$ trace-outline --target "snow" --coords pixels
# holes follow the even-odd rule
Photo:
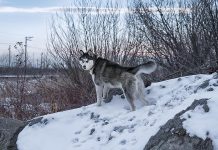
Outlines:
[[[129,112],[127,101],[118,96],[114,96],[112,102],[104,104],[100,107],[98,107],[94,104],[71,110],[43,116],[43,121],[34,125],[25,127],[18,137],[17,144],[19,150],[99,150],[142,150],[151,136],[155,134],[160,128],[163,125],[177,113],[187,108],[196,99],[209,98],[208,104],[210,111],[206,114],[200,106],[191,112],[187,112],[182,116],[186,119],[183,125],[191,136],[196,135],[205,139],[207,135],[212,139],[217,150],[218,148],[218,118],[214,115],[218,114],[218,85],[218,80],[213,78],[216,74],[210,75],[197,75],[168,80],[157,83],[152,83],[152,85],[144,90],[146,98],[151,101],[156,101],[156,105],[144,106],[137,100],[137,110],[133,112]],[[204,88],[199,88],[199,85],[210,79],[208,87]],[[189,118],[187,114],[188,114],[192,117]],[[209,136],[205,133],[209,132]],[[213,89],[207,90],[212,87]]]
[[[189,111],[184,114],[181,118],[187,119],[183,122],[183,126],[191,136],[194,136],[195,135],[202,138],[202,139],[206,139],[208,137],[212,139],[213,143],[214,149],[218,149],[218,116],[217,118],[218,112],[218,88],[213,87],[213,91],[203,92],[196,95],[196,97],[201,98],[209,98],[207,105],[209,106],[209,112],[205,112],[203,108],[203,106],[197,106],[193,111]],[[218,84],[218,80],[213,79],[211,80],[210,81],[210,87],[206,89],[208,89],[212,88],[212,85],[214,85]]]

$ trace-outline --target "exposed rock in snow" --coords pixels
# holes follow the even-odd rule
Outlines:
[[[198,100],[195,100],[192,104],[191,106],[177,114],[176,114],[174,118],[169,120],[166,124],[162,126],[158,132],[153,136],[150,139],[146,145],[144,149],[145,150],[213,150],[212,140],[209,138],[203,139],[196,136],[190,136],[183,127],[183,121],[185,121],[185,119],[181,119],[181,116],[188,111],[193,110],[198,106],[202,106],[205,112],[209,112],[209,106],[208,108],[207,101],[209,99],[202,99]]]
[[[17,120],[5,118],[1,118],[0,116],[0,150],[15,150],[16,148],[16,140],[17,140],[15,135],[19,135],[17,134],[21,131],[18,129],[24,125],[23,122]]]

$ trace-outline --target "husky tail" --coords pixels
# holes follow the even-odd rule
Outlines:
[[[150,74],[156,70],[157,66],[157,64],[153,61],[148,61],[148,62],[141,64],[135,67],[128,71],[136,75],[138,75],[142,73],[149,74]]]

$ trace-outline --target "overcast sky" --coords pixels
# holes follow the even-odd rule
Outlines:
[[[61,7],[72,6],[72,0],[0,0],[0,54],[7,53],[9,45],[13,47],[16,42],[24,42],[25,36],[32,36],[35,38],[28,42],[28,49],[29,55],[33,55],[34,52],[36,56],[46,49],[46,43],[49,26],[49,21],[53,13],[57,11],[57,9]],[[128,1],[127,0],[116,0],[120,3],[124,3]]]
[[[28,46],[29,55],[33,55],[33,51],[36,54],[42,52],[45,48],[47,34],[47,30],[49,27],[49,20],[54,12],[56,12],[54,8],[59,7],[66,6],[69,4],[69,0],[0,0],[0,54],[7,52],[9,45],[15,46],[14,45],[17,41],[24,42],[25,36],[33,36],[32,41],[28,42],[29,48]]]

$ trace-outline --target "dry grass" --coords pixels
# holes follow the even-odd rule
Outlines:
[[[34,117],[46,114],[75,108],[93,103],[95,100],[95,89],[93,88],[93,84],[89,76],[82,79],[82,84],[77,84],[73,83],[70,79],[60,75],[57,77],[44,77],[39,79],[29,80],[23,80],[23,78],[20,78],[13,81],[6,80],[1,82],[0,89],[0,115],[6,117],[14,118],[22,120],[28,120]]]

